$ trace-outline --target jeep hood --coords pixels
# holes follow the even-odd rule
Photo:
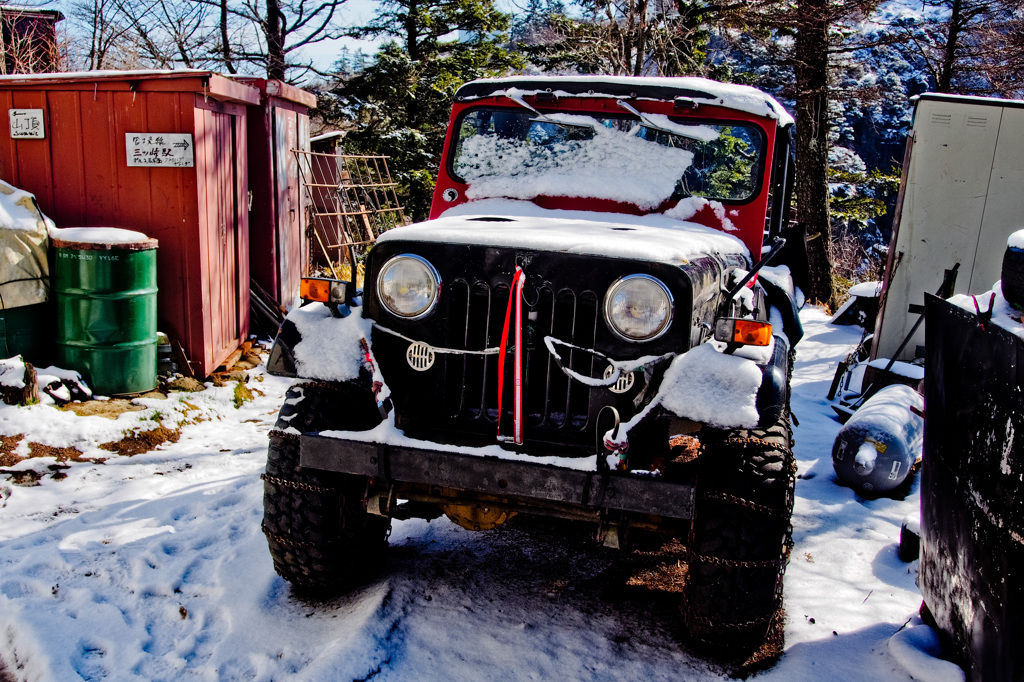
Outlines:
[[[450,209],[437,219],[395,228],[380,235],[376,242],[411,241],[473,245],[568,253],[663,262],[678,265],[706,256],[740,255],[749,259],[749,251],[739,239],[723,232],[694,223],[673,219],[661,214],[638,216],[620,214],[544,209],[525,201],[489,199],[459,205]]]

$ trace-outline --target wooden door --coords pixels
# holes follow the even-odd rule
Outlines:
[[[298,296],[299,279],[304,275],[306,261],[303,246],[304,219],[302,194],[299,179],[298,160],[294,152],[308,147],[308,117],[285,102],[276,99],[272,110],[273,122],[274,183],[276,215],[276,234],[278,281],[277,299],[286,306],[290,307]]]
[[[199,235],[202,266],[200,284],[203,290],[204,357],[208,373],[235,350],[247,332],[248,291],[247,208],[243,204],[247,183],[244,174],[244,136],[238,119],[244,120],[244,107],[197,99],[196,116],[196,166],[200,211]]]

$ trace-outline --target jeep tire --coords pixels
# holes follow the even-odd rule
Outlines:
[[[698,459],[697,497],[688,553],[688,574],[682,606],[686,635],[699,647],[723,654],[746,654],[760,646],[778,624],[781,613],[783,576],[792,545],[790,523],[794,496],[795,470],[788,410],[776,424],[766,429],[711,431],[702,440],[704,451]]]
[[[388,519],[366,513],[364,500],[368,482],[366,478],[307,469],[299,466],[299,436],[295,433],[337,428],[338,417],[346,408],[344,385],[306,383],[290,387],[280,412],[275,430],[271,432],[264,482],[264,513],[263,528],[277,573],[299,590],[305,592],[335,592],[357,585],[380,563],[387,545]]]

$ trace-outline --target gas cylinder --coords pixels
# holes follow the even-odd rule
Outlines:
[[[915,463],[921,458],[923,447],[924,421],[924,399],[918,392],[904,385],[891,385],[880,390],[863,404],[850,418],[837,435],[832,452],[833,466],[840,481],[866,495],[875,495],[892,490],[902,483]]]

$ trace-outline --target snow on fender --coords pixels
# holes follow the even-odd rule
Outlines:
[[[924,399],[920,394],[905,385],[892,385],[882,389],[868,400],[849,420],[838,433],[832,450],[833,466],[840,481],[865,494],[874,495],[892,490],[903,482],[914,464],[922,456],[924,425],[923,415]]]

